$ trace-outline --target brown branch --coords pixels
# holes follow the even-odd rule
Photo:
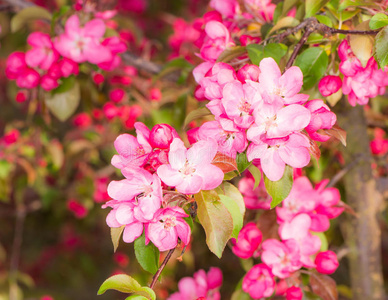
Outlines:
[[[158,278],[166,265],[170,259],[175,250],[175,248],[174,248],[170,250],[169,251],[159,268],[153,277],[152,281],[150,285],[150,287],[152,290],[155,285]]]

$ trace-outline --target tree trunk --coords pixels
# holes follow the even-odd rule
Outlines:
[[[372,175],[372,171],[371,167],[372,159],[367,132],[366,120],[362,106],[352,107],[343,98],[335,108],[338,118],[338,123],[347,133],[347,146],[342,149],[346,165],[355,162],[353,167],[348,171],[344,177],[344,182],[346,194],[346,201],[356,212],[358,216],[347,215],[344,227],[345,240],[350,251],[348,256],[350,268],[350,276],[353,295],[353,300],[377,300],[384,299],[384,291],[381,261],[381,233],[378,221],[378,215],[380,211],[382,198],[376,187],[376,182]]]

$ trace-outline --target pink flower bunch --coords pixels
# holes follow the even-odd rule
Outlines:
[[[279,227],[278,232],[280,239],[268,238],[263,241],[261,232],[254,222],[245,225],[238,236],[238,240],[233,242],[233,252],[243,259],[260,257],[262,262],[251,269],[244,277],[242,289],[254,299],[271,296],[275,291],[277,279],[286,279],[303,267],[308,268],[314,268],[322,274],[331,274],[338,268],[338,261],[335,253],[331,251],[320,252],[321,246],[321,239],[313,232],[323,232],[329,228],[329,219],[337,217],[343,212],[344,208],[340,206],[340,196],[338,190],[334,188],[325,188],[328,182],[324,180],[314,188],[306,177],[299,177],[295,179],[293,187],[288,197],[282,202],[282,206],[276,208],[277,220]],[[299,287],[292,287],[284,289],[287,299],[300,299],[301,292]]]
[[[203,270],[200,270],[194,273],[193,277],[185,277],[180,280],[178,284],[179,291],[169,296],[168,300],[195,300],[199,299],[216,300],[220,300],[221,298],[219,291],[220,286],[221,287],[223,279],[222,273],[220,269],[215,267],[211,267],[207,273]]]
[[[321,100],[314,100],[307,102],[309,96],[304,94],[298,94],[303,84],[303,76],[301,70],[297,67],[291,67],[282,75],[278,66],[272,58],[264,58],[258,66],[245,66],[236,73],[230,65],[223,63],[215,63],[205,62],[196,67],[193,72],[195,79],[200,85],[195,94],[200,98],[210,100],[206,106],[215,117],[215,121],[206,123],[190,134],[193,139],[200,140],[211,138],[217,141],[219,151],[233,158],[239,153],[246,151],[249,161],[258,160],[265,175],[272,181],[278,181],[283,175],[285,166],[289,165],[295,168],[302,168],[310,162],[310,148],[314,143],[311,139],[321,141],[328,138],[316,132],[320,129],[331,129],[337,118]]]
[[[41,86],[44,90],[49,91],[58,87],[61,83],[62,79],[74,75],[78,75],[80,63],[87,62],[95,64],[101,69],[111,71],[119,65],[121,60],[118,54],[124,52],[128,47],[117,37],[104,38],[105,30],[105,22],[98,18],[91,20],[81,27],[78,15],[73,15],[66,21],[64,33],[52,39],[48,34],[38,32],[34,32],[29,35],[27,42],[31,48],[26,53],[22,52],[14,52],[7,58],[6,74],[9,79],[16,80],[17,87],[31,89]]]
[[[357,104],[364,105],[368,103],[369,99],[385,93],[386,86],[388,86],[388,80],[387,71],[379,69],[373,55],[368,61],[365,67],[363,67],[360,61],[353,53],[347,40],[343,40],[338,49],[339,57],[341,61],[339,68],[342,74],[344,75],[342,87],[343,94],[348,95],[348,101],[353,107]]]
[[[385,134],[385,132],[383,129],[379,128],[375,128],[374,131],[374,139],[370,142],[370,146],[371,150],[374,155],[380,155],[380,156],[384,155],[388,153],[388,139],[386,139],[384,138]]]
[[[158,124],[150,130],[142,123],[137,122],[133,125],[136,129],[137,137],[127,134],[120,135],[113,144],[119,154],[113,156],[112,165],[120,169],[126,179],[111,182],[108,186],[108,195],[113,199],[103,206],[113,208],[107,218],[107,222],[110,227],[118,227],[125,226],[123,237],[124,241],[130,243],[139,237],[144,231],[147,243],[151,241],[162,251],[168,250],[177,246],[178,238],[186,245],[190,242],[190,226],[182,219],[189,216],[179,206],[169,206],[170,193],[181,193],[183,198],[190,194],[194,194],[200,191],[213,189],[220,185],[223,180],[224,175],[222,170],[212,164],[217,151],[216,142],[209,140],[197,142],[187,150],[174,128],[166,124]]]

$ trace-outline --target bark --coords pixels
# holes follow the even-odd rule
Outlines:
[[[384,299],[384,291],[381,258],[381,231],[378,222],[378,218],[382,205],[382,195],[377,191],[376,181],[373,177],[371,168],[372,158],[369,145],[369,139],[367,133],[367,125],[363,107],[359,106],[353,108],[343,99],[336,107],[336,111],[339,125],[347,132],[347,146],[342,149],[344,158],[347,165],[357,161],[354,167],[350,169],[344,178],[344,182],[346,194],[346,201],[356,212],[358,216],[346,215],[346,222],[343,227],[346,242],[350,252],[348,256],[350,269],[350,276],[353,295],[353,300],[377,300]]]

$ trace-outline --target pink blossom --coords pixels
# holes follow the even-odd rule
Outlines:
[[[299,133],[293,133],[287,137],[279,139],[268,139],[264,141],[256,140],[248,146],[247,153],[247,157],[249,161],[256,159],[260,159],[260,164],[265,175],[272,181],[278,181],[283,175],[286,163],[287,164],[295,168],[301,168],[307,165],[310,160],[309,148],[310,144],[306,136]]]
[[[310,121],[311,115],[308,109],[298,104],[292,104],[284,107],[282,99],[264,94],[263,100],[256,106],[253,114],[255,123],[248,129],[247,134],[248,139],[255,142],[257,140],[264,138],[270,139],[286,137],[292,133],[300,131],[308,125]]]
[[[90,115],[84,112],[85,113],[80,113],[76,115],[73,119],[73,124],[77,127],[82,128],[86,128],[90,126],[92,122]]]
[[[117,88],[115,89],[114,89],[109,92],[109,96],[110,100],[116,103],[118,103],[122,101],[125,95],[125,91],[123,89]]]
[[[271,3],[271,1],[269,0],[244,0],[247,6],[250,10],[249,11],[253,13],[257,13],[261,18],[264,22],[269,22],[273,20],[273,16],[276,6],[275,4]]]
[[[271,268],[273,274],[281,278],[286,278],[290,276],[289,275],[302,267],[301,261],[300,263],[299,247],[296,241],[292,239],[287,240],[283,242],[273,239],[268,239],[264,241],[262,247],[263,251],[261,256],[262,260],[267,266]]]
[[[151,101],[160,101],[162,97],[162,93],[161,93],[160,89],[156,88],[152,88],[150,91],[150,97]]]
[[[22,103],[26,101],[28,97],[28,93],[27,90],[22,90],[18,91],[15,98],[16,102],[21,103]]]
[[[113,208],[107,216],[106,221],[108,226],[115,228],[120,227],[124,225],[123,236],[123,241],[127,243],[132,243],[136,239],[143,233],[144,227],[144,223],[137,220],[134,216],[134,209],[137,204],[130,201],[123,201],[111,200],[101,207],[104,208],[109,207]]]
[[[321,241],[319,237],[311,234],[309,230],[311,226],[311,217],[307,214],[300,214],[296,216],[290,221],[282,223],[279,228],[279,234],[282,240],[286,240],[293,239],[298,243],[300,251],[300,262],[306,267],[315,267],[315,265],[310,256],[318,252],[321,246]]]
[[[185,277],[181,279],[178,283],[179,292],[172,294],[167,300],[196,300],[200,299],[215,300],[220,300],[221,298],[220,294],[218,290],[222,284],[223,277],[220,269],[212,266],[206,274],[204,270],[200,270],[194,274],[193,278],[191,277]]]
[[[6,133],[3,137],[2,139],[7,146],[11,145],[17,142],[20,136],[20,134],[19,130],[15,129],[12,129]]]
[[[335,272],[339,265],[336,254],[332,251],[328,250],[329,251],[319,252],[315,259],[316,268],[319,273],[326,274],[331,274]]]
[[[87,61],[93,64],[98,64],[112,60],[112,55],[110,49],[100,43],[100,40],[103,36],[105,32],[105,23],[100,19],[94,19],[86,23],[84,27],[80,27],[80,21],[78,15],[73,15],[66,21],[65,28],[65,32],[56,39],[54,43],[56,49],[61,55],[74,61],[80,63]]]
[[[148,0],[119,0],[117,6],[118,11],[122,10],[139,14],[142,13],[147,9],[148,5]]]
[[[221,13],[224,17],[229,18],[234,18],[237,14],[241,13],[238,1],[234,0],[211,0],[209,6]]]
[[[58,80],[47,75],[43,75],[41,78],[40,83],[41,86],[44,90],[49,91],[54,89],[58,87],[59,85],[59,84]]]
[[[200,54],[203,59],[207,61],[215,62],[220,54],[228,47],[234,46],[234,43],[228,30],[223,24],[217,21],[210,21],[206,23],[205,28],[206,37],[203,45],[200,50]]]
[[[370,142],[370,146],[371,150],[374,155],[385,155],[387,152],[388,154],[388,140],[386,139],[384,139],[385,133],[385,132],[383,129],[379,128],[375,128],[374,131],[374,139]]]
[[[290,68],[282,75],[280,70],[277,64],[273,58],[264,58],[259,65],[261,72],[259,76],[259,83],[261,91],[265,92],[269,95],[276,95],[282,97],[285,104],[302,104],[307,100],[309,96],[304,94],[298,94],[302,87],[303,83],[303,75],[299,67],[294,66]]]
[[[289,288],[288,287],[286,294],[286,300],[302,300],[303,296],[303,293],[300,287],[293,286]]]
[[[121,57],[117,54],[125,52],[127,50],[127,46],[126,45],[119,37],[113,36],[114,37],[109,37],[103,40],[101,44],[103,46],[109,49],[111,53],[111,59],[109,60],[104,61],[98,64],[98,67],[102,69],[107,71],[111,71],[119,66],[121,62]]]
[[[341,88],[342,84],[341,78],[338,76],[335,76],[329,75],[324,77],[319,81],[318,88],[321,94],[325,97],[329,96],[335,93]]]
[[[118,108],[115,104],[108,102],[109,103],[105,103],[103,107],[103,112],[105,116],[108,120],[111,120],[118,116],[120,112]]]
[[[40,81],[40,77],[39,73],[35,70],[27,66],[25,59],[25,53],[21,52],[14,52],[9,55],[7,59],[5,72],[7,77],[10,79],[15,79],[18,87],[23,88],[31,89],[37,87]]]
[[[79,219],[86,217],[86,216],[88,213],[88,212],[87,208],[76,200],[72,199],[70,199],[67,203],[67,208],[74,214],[76,218],[81,218]]]
[[[222,105],[225,110],[227,117],[234,121],[235,125],[241,128],[249,128],[254,121],[253,113],[255,107],[261,99],[261,98],[257,90],[257,83],[250,81],[246,81],[248,82],[243,84],[239,81],[236,80],[226,84],[223,89]]]
[[[235,255],[244,259],[247,259],[253,256],[256,257],[257,255],[257,251],[262,240],[262,234],[255,223],[250,222],[243,227],[239,233],[237,241],[233,240],[233,246],[232,250]]]
[[[95,189],[93,195],[93,197],[94,201],[98,203],[108,201],[110,198],[107,192],[108,177],[100,177],[100,178],[96,178],[94,181],[94,185]]]
[[[117,137],[114,143],[116,150],[119,154],[113,156],[111,161],[112,165],[117,168],[121,169],[127,166],[135,166],[139,167],[143,165],[146,161],[150,152],[152,151],[152,147],[149,143],[149,138],[150,130],[143,124],[138,121],[135,125],[137,136],[137,138],[131,135],[127,134],[123,134]]]
[[[26,52],[26,56],[25,57],[27,65],[31,67],[38,67],[44,70],[48,70],[54,62],[58,60],[59,56],[58,52],[54,48],[53,44],[49,35],[39,32],[32,32],[27,39],[27,43],[32,46],[32,49]]]
[[[306,102],[305,107],[311,112],[311,119],[309,125],[305,129],[311,138],[314,140],[323,142],[328,140],[331,136],[321,134],[317,132],[320,129],[330,129],[335,125],[336,121],[336,116],[330,109],[322,100],[317,99]]]
[[[251,65],[247,64],[238,70],[237,75],[238,80],[239,80],[243,83],[245,83],[247,79],[250,80],[257,82],[258,82],[260,73],[261,72],[259,67],[255,65]]]
[[[246,135],[244,131],[236,127],[234,123],[230,119],[221,118],[217,121],[206,122],[197,130],[196,135],[196,140],[202,140],[213,139],[217,141],[218,147],[218,151],[230,157],[235,158],[237,154],[243,152],[246,148],[248,143],[247,142]]]
[[[242,284],[242,288],[244,292],[249,293],[250,296],[255,299],[259,299],[263,297],[270,297],[274,293],[275,285],[274,277],[269,267],[262,263],[254,266],[250,269],[244,277]]]
[[[94,76],[92,77],[95,84],[98,85],[99,85],[105,81],[105,77],[100,73],[96,73],[92,75]]]
[[[251,209],[262,209],[266,210],[270,209],[270,204],[272,200],[271,196],[267,192],[264,183],[264,179],[262,177],[258,186],[256,189],[253,189],[255,184],[255,180],[250,173],[247,173],[247,176],[243,177],[239,182],[238,186],[239,190],[243,195],[246,208]]]
[[[174,138],[179,138],[178,134],[174,128],[167,124],[156,124],[152,129],[150,133],[150,143],[152,147],[157,148],[164,149],[168,149],[170,145]]]
[[[61,76],[65,77],[69,77],[71,75],[78,75],[79,71],[79,65],[75,62],[70,59],[66,58],[61,59],[58,64],[61,74]]]
[[[137,169],[129,168],[127,169],[122,169],[122,173],[127,178],[119,181],[112,181],[108,186],[108,195],[115,200],[122,201],[130,201],[134,200],[136,205],[133,208],[133,215],[139,222],[148,222],[152,220],[156,211],[160,208],[162,200],[162,191],[160,179],[156,174],[152,174],[142,169]]]
[[[164,251],[172,249],[177,246],[178,238],[186,245],[188,245],[190,241],[191,230],[189,225],[182,219],[185,217],[189,217],[182,208],[178,207],[166,207],[168,208],[161,209],[156,213],[154,218],[154,222],[146,224],[146,235],[160,251]]]
[[[193,194],[197,193],[201,190],[210,190],[215,188],[220,185],[223,180],[224,175],[221,169],[211,164],[212,161],[217,151],[217,144],[214,140],[199,141],[193,145],[190,149],[186,149],[181,139],[175,138],[171,144],[168,157],[169,163],[161,166],[157,169],[157,173],[163,182],[168,185],[176,187],[177,191],[187,194]]]

